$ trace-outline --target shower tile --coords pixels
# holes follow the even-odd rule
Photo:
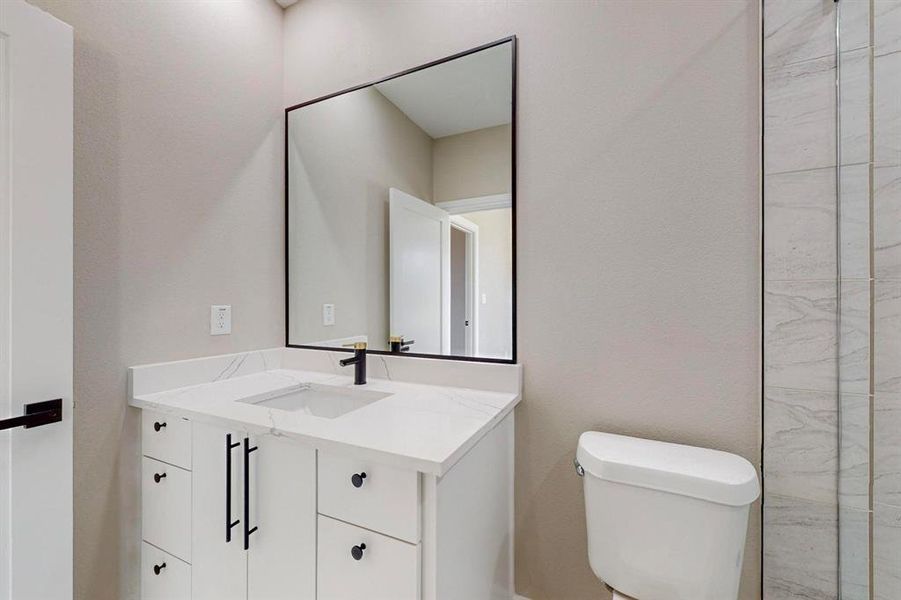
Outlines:
[[[835,393],[767,388],[765,395],[764,416],[764,474],[767,493],[829,503],[835,503],[837,491],[838,449],[838,408]]]
[[[789,64],[835,54],[835,9],[832,1],[820,0],[767,0],[764,5],[764,59],[767,67]]]
[[[847,51],[870,46],[870,0],[843,0],[840,4],[841,10],[840,39],[841,51]]]
[[[841,140],[841,161],[843,165],[865,163],[870,161],[870,51],[869,47],[840,54],[841,66],[840,74]]]
[[[877,56],[874,61],[874,159],[876,166],[901,166],[901,51],[889,54]]]
[[[869,254],[870,234],[870,211],[869,190],[870,186],[869,165],[842,166],[840,173],[841,205],[841,277],[847,279],[868,279],[870,275],[870,258]]]
[[[764,142],[765,170],[767,174],[835,166],[836,115],[835,106],[835,57],[828,57],[767,69],[764,73]]]
[[[901,393],[901,282],[877,280],[875,284],[874,315],[874,384],[876,392]]]
[[[837,385],[836,358],[836,284],[831,281],[813,281],[809,282],[765,282],[765,314],[764,331],[766,348],[764,370],[766,386],[835,392]]]
[[[901,434],[901,394],[877,393],[874,399],[874,502],[901,507]]]
[[[878,56],[901,51],[901,0],[876,0],[874,8],[874,50]]]
[[[894,167],[882,167],[874,169],[874,270],[876,279],[901,279],[901,166]]]
[[[835,600],[838,595],[838,522],[836,506],[777,496],[768,494],[765,502],[763,535],[764,599],[769,600]]]
[[[901,596],[901,510],[897,507],[876,504],[874,508],[874,546],[873,550],[874,558],[874,597],[878,600],[898,600]]]
[[[845,393],[867,395],[870,391],[870,281],[856,281],[842,280],[840,285],[841,301],[840,307],[841,315],[839,377],[840,375],[840,392]]]
[[[869,511],[841,509],[839,523],[840,539],[839,550],[840,560],[840,584],[842,600],[869,600]]]
[[[765,243],[765,278],[771,280],[829,279],[835,277],[836,208],[835,171],[831,168],[775,174],[765,177]],[[849,218],[849,227],[856,230],[852,223]]]
[[[840,430],[840,450],[838,460],[839,475],[838,480],[839,500],[840,506],[844,509],[865,510],[869,509],[870,481],[870,396],[864,395],[842,394],[838,426]]]

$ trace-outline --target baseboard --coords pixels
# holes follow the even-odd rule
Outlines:
[[[530,600],[524,596],[519,595],[514,593],[512,600]]]

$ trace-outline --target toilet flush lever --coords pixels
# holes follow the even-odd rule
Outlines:
[[[577,458],[574,458],[573,461],[576,473],[579,477],[584,477],[585,472],[584,469],[579,462]]]

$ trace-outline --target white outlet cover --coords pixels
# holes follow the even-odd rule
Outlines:
[[[335,325],[335,305],[330,303],[322,304],[322,326],[331,326]]]
[[[231,333],[231,305],[212,305],[210,312],[210,335],[226,335]]]

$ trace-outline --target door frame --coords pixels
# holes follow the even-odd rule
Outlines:
[[[465,330],[465,353],[469,356],[474,356],[478,354],[479,344],[479,271],[478,267],[479,251],[479,226],[462,216],[451,214],[450,219],[451,228],[461,231],[465,236],[465,283],[466,287],[465,296],[465,318],[468,323]]]

